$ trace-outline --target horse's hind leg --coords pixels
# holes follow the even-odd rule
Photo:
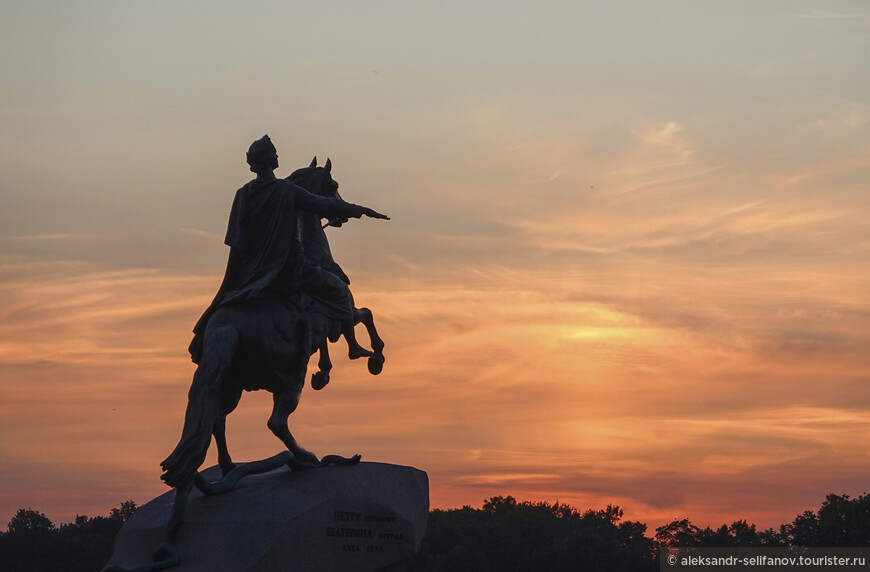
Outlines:
[[[273,408],[272,413],[267,423],[268,428],[278,437],[298,460],[318,464],[318,460],[316,456],[299,445],[289,430],[288,423],[288,418],[298,405],[301,394],[301,382],[298,387],[286,391],[276,392],[273,396]]]
[[[367,308],[354,308],[354,319],[355,323],[363,323],[369,335],[374,353],[368,360],[368,368],[371,374],[375,375],[379,374],[382,370],[385,359],[383,353],[385,345],[383,341],[380,337],[375,326],[372,312]]]
[[[235,466],[228,451],[225,432],[226,428],[226,416],[236,408],[241,398],[242,391],[240,388],[225,392],[222,396],[221,403],[221,413],[215,423],[213,433],[218,453],[218,461],[223,475],[226,476]]]

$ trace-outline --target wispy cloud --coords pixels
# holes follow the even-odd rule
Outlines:
[[[195,237],[206,239],[211,241],[215,241],[222,242],[225,236],[215,233],[191,228],[181,228],[182,232]]]
[[[25,242],[26,241],[44,241],[67,240],[72,240],[86,238],[92,238],[94,235],[82,233],[54,233],[50,234],[19,235],[13,236],[0,237],[2,239]]]

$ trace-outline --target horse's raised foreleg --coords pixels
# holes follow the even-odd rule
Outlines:
[[[332,368],[332,364],[329,355],[327,339],[324,339],[319,348],[318,371],[312,374],[311,383],[311,387],[316,390],[320,390],[328,384],[330,378],[329,374]]]
[[[383,341],[380,337],[375,326],[372,312],[367,308],[354,308],[354,322],[363,324],[368,332],[374,354],[368,359],[368,368],[371,374],[376,375],[382,371],[385,359],[383,353],[385,345]]]
[[[362,347],[356,339],[354,327],[357,322],[354,318],[342,322],[342,332],[348,345],[348,355],[349,359],[354,360],[363,357],[371,357],[374,353]]]
[[[298,388],[275,393],[273,397],[273,408],[272,413],[267,423],[268,428],[281,440],[297,459],[315,464],[319,462],[316,456],[299,445],[289,430],[288,423],[289,415],[295,410],[298,405],[301,394],[301,383]]]
[[[364,308],[354,308],[354,322],[357,324],[362,323],[365,327],[369,335],[373,351],[377,353],[382,353],[385,346],[384,342],[380,337],[375,326],[372,313],[368,308],[362,307]]]

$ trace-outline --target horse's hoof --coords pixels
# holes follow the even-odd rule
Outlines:
[[[368,370],[372,375],[376,375],[380,374],[383,369],[385,359],[383,354],[376,354],[368,358],[367,364]]]
[[[315,390],[320,390],[327,385],[329,381],[329,377],[328,373],[322,371],[318,371],[312,374],[311,383],[311,387]]]

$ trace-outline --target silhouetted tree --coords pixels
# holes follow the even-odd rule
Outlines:
[[[0,560],[3,564],[3,569],[12,572],[24,572],[48,570],[52,570],[54,560],[51,553],[54,546],[54,535],[57,531],[54,525],[43,513],[28,508],[18,510],[8,523],[8,532],[0,540]]]
[[[724,524],[715,530],[709,527],[701,529],[694,525],[687,519],[673,521],[656,529],[655,540],[659,547],[683,546],[712,547],[746,547],[769,546],[786,546],[780,534],[771,529],[759,532],[754,524],[749,524],[744,520],[735,521],[729,526]]]
[[[121,503],[120,507],[111,509],[109,516],[110,518],[119,520],[124,522],[130,518],[139,508],[134,501],[128,500]]]
[[[781,536],[792,546],[846,546],[855,547],[870,546],[870,495],[865,494],[852,499],[847,495],[828,494],[817,514],[809,510],[797,516],[791,524],[780,526]]]
[[[638,522],[621,522],[622,509],[610,505],[604,510],[580,513],[570,505],[526,502],[517,502],[515,498],[498,496],[485,501],[482,509],[476,510],[469,507],[445,511],[435,510],[431,512],[423,547],[417,559],[418,569],[430,571],[514,571],[521,572],[586,570],[591,571],[639,571],[656,569],[653,541],[645,536],[646,525]]]
[[[675,520],[668,524],[661,526],[656,529],[655,540],[659,545],[664,547],[681,546],[685,547],[690,546],[699,546],[701,541],[700,529],[692,524],[687,518],[680,520]]]
[[[46,515],[42,513],[29,508],[23,509],[18,510],[8,523],[8,533],[14,533],[37,532],[45,532],[53,530],[55,526]]]
[[[63,524],[58,528],[42,513],[29,509],[19,509],[9,522],[7,533],[0,535],[0,567],[5,572],[45,572],[62,570],[66,572],[87,572],[101,569],[111,556],[114,538],[121,526],[138,508],[133,501],[126,501],[118,508],[112,509],[108,517],[95,517],[77,516],[73,523]]]

